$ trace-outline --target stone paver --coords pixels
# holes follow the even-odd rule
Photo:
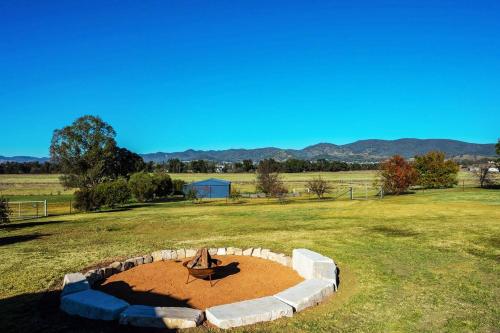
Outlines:
[[[143,263],[145,264],[153,262],[153,257],[150,255],[146,255],[144,256],[143,257]]]
[[[252,252],[251,256],[256,257],[260,257],[261,255],[261,248],[254,248]]]
[[[182,259],[186,258],[186,254],[185,249],[179,249],[175,252],[177,252],[177,259]]]
[[[285,316],[289,317],[293,316],[293,308],[283,302],[272,296],[250,300],[217,306],[206,309],[206,316],[208,321],[217,327],[225,329],[267,321],[274,320]]]
[[[262,249],[260,252],[260,258],[267,259],[268,259],[268,258],[270,251],[269,249]]]
[[[61,298],[61,310],[71,315],[75,315],[90,319],[107,320],[115,320],[119,318],[120,313],[126,309],[129,305],[128,303],[115,297],[99,291],[91,289],[67,295]]]
[[[178,329],[195,327],[201,323],[204,317],[202,311],[194,309],[182,307],[156,307],[141,305],[132,305],[120,314],[120,324],[137,326],[140,327],[150,327],[159,328]]]
[[[226,248],[218,248],[217,253],[217,255],[224,256],[227,254]]]
[[[186,249],[186,258],[190,258],[195,256],[197,251],[196,249]]]
[[[333,293],[333,285],[331,281],[327,280],[313,279],[309,279],[298,284],[273,296],[288,304],[294,308],[298,312],[306,308],[319,304],[324,299]]]
[[[243,249],[242,254],[244,256],[251,256],[252,254],[253,248],[248,248],[244,250]]]
[[[71,294],[76,292],[80,292],[86,290],[90,288],[89,282],[85,276],[81,273],[71,273],[65,275],[63,279],[63,289],[61,294],[62,296]]]
[[[157,250],[159,251],[155,251],[151,254],[153,259],[153,263],[154,262],[162,261],[163,259],[163,250]]]
[[[336,286],[337,271],[336,266],[333,260],[320,254],[307,249],[294,249],[293,252],[292,263],[293,269],[297,271],[299,275],[300,275],[306,279],[310,279],[314,278],[331,280]]]

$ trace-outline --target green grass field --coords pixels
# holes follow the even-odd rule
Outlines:
[[[334,258],[341,269],[339,292],[321,305],[297,314],[293,318],[242,328],[237,332],[415,332],[495,332],[500,328],[500,191],[469,188],[446,190],[434,190],[376,200],[317,201],[304,198],[281,204],[273,200],[260,199],[246,200],[240,204],[217,201],[195,204],[188,202],[173,202],[131,206],[121,211],[66,215],[15,223],[0,227],[0,321],[3,332],[37,331],[110,332],[116,329],[115,325],[71,318],[60,313],[57,308],[57,288],[64,274],[118,258],[124,258],[164,248],[210,246],[264,247],[290,254],[293,248],[306,247]],[[192,331],[207,331],[206,327]]]

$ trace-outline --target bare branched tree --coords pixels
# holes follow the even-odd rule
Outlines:
[[[307,182],[307,186],[311,192],[315,193],[318,196],[319,200],[323,198],[325,194],[329,193],[331,191],[331,187],[327,181],[325,180],[320,176],[319,176],[312,179]]]
[[[8,223],[10,220],[9,216],[12,212],[10,208],[9,209],[8,201],[6,198],[0,197],[0,224],[4,223]]]
[[[259,165],[257,169],[257,182],[256,186],[257,190],[264,193],[268,196],[280,198],[281,197],[288,192],[282,181],[281,177],[278,172],[274,170],[271,160],[263,160]]]
[[[492,181],[491,175],[489,170],[491,166],[487,164],[483,164],[478,167],[478,169],[474,172],[479,182],[481,188],[491,185]]]

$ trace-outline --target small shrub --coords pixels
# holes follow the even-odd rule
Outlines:
[[[319,176],[316,178],[311,179],[307,182],[307,186],[311,192],[315,193],[318,197],[320,199],[322,199],[327,192],[328,194],[331,190],[331,187],[326,180],[325,180],[321,178],[323,177]]]
[[[191,188],[190,187],[186,194],[186,199],[194,202],[198,199],[197,192],[195,189]]]
[[[238,201],[242,196],[240,190],[235,187],[231,187],[231,191],[229,196],[232,201]]]

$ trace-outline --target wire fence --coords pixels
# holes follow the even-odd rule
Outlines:
[[[8,201],[8,206],[10,211],[9,218],[12,220],[19,220],[37,218],[50,216],[71,214],[77,212],[73,206],[72,201],[58,202],[51,202],[47,200],[34,200],[30,201],[29,200],[25,201]]]

